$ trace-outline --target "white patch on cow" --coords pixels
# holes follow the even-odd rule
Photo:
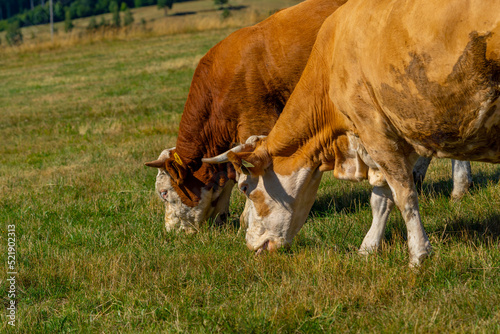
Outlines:
[[[269,243],[278,248],[292,242],[294,237],[302,227],[313,204],[322,174],[318,169],[303,168],[285,176],[276,173],[269,168],[263,176],[255,177],[244,175],[239,176],[238,186],[246,185],[248,201],[252,201],[252,191],[260,192],[265,196],[259,197],[263,203],[252,203],[247,206],[245,219],[248,224],[246,236],[247,246],[252,250],[257,250]],[[268,213],[264,217],[260,216],[258,208],[263,205],[268,208]]]
[[[234,185],[234,181],[228,181],[224,187],[217,187],[209,190],[202,189],[200,201],[196,207],[191,207],[184,204],[175,190],[172,185],[172,180],[165,168],[159,168],[155,185],[156,191],[165,206],[165,226],[167,231],[176,230],[182,230],[189,233],[197,231],[202,223],[210,219],[220,219],[221,214],[227,214],[228,210],[231,191]],[[160,155],[158,159],[170,157],[170,153],[176,147],[164,150]],[[217,205],[212,207],[213,201],[217,201]]]
[[[252,201],[248,200],[246,200],[244,209],[240,217],[240,227],[238,233],[243,230],[246,230],[248,226],[248,222],[250,221],[250,217],[252,210]]]
[[[383,186],[376,186],[372,191],[370,202],[373,216],[372,224],[362,243],[359,252],[364,255],[372,253],[379,249],[385,230],[388,218],[391,211],[394,206],[394,202],[392,192],[389,186],[386,184]]]
[[[467,192],[470,187],[472,183],[471,170],[471,166],[470,162],[466,161],[452,160],[453,190],[451,196],[454,199],[459,199]]]

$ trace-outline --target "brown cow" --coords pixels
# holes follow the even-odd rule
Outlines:
[[[259,24],[236,31],[212,48],[201,60],[195,72],[181,121],[176,147],[162,152],[159,159],[145,165],[159,168],[156,184],[156,189],[165,204],[165,221],[167,229],[196,230],[200,223],[210,218],[219,218],[228,212],[230,195],[234,182],[235,174],[231,164],[215,166],[201,162],[202,158],[217,155],[227,150],[235,143],[244,142],[251,135],[268,134],[279,116],[298,81],[309,56],[318,31],[324,20],[347,0],[308,0],[297,5],[278,12]]]
[[[241,176],[237,183],[252,204],[246,214],[249,225],[246,237],[249,248],[253,250],[274,249],[291,242],[302,226],[311,207],[323,172],[333,169],[335,177],[352,180],[368,179],[374,187],[371,199],[373,223],[361,246],[362,253],[374,251],[379,247],[389,213],[397,204],[407,225],[410,264],[416,265],[429,254],[431,246],[420,219],[417,194],[412,175],[412,168],[419,155],[500,163],[500,15],[500,0],[446,0],[438,1],[351,0],[325,21],[303,74],[277,123],[267,138],[248,142],[218,157],[203,161],[214,163],[231,161]]]

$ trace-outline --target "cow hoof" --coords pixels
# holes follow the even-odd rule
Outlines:
[[[468,191],[453,191],[451,195],[451,200],[454,201],[458,201],[462,199],[467,192]]]
[[[379,248],[379,246],[377,245],[368,246],[364,246],[362,245],[358,251],[358,255],[359,254],[363,256],[367,256],[376,253]]]
[[[420,267],[425,260],[430,257],[431,253],[429,252],[425,252],[416,256],[412,256],[409,264],[410,268],[416,268]]]

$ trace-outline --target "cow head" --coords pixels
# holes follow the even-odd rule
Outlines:
[[[249,138],[247,142],[219,156],[202,160],[208,163],[217,163],[232,162],[238,174],[238,187],[251,203],[246,205],[243,219],[248,224],[246,238],[248,248],[259,253],[263,250],[275,250],[280,247],[291,243],[294,237],[302,227],[313,204],[320,181],[322,173],[317,167],[302,167],[292,172],[283,173],[278,169],[273,168],[274,162],[266,147],[266,138],[254,136]]]
[[[194,232],[199,228],[202,223],[210,219],[214,219],[218,222],[224,219],[228,212],[229,202],[231,190],[234,185],[234,181],[228,178],[226,173],[216,173],[208,182],[204,182],[198,178],[186,165],[175,151],[175,147],[173,148],[164,150],[159,156],[158,160],[146,163],[146,166],[158,168],[158,172],[155,185],[156,191],[165,206],[165,224],[167,231],[174,230],[181,230],[189,233]]]

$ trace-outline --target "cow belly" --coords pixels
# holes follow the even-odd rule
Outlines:
[[[409,95],[403,95],[401,91],[398,99],[393,93],[387,98],[388,89],[382,90],[382,102],[379,110],[384,109],[384,113],[393,127],[387,127],[385,131],[392,132],[394,128],[406,141],[412,145],[417,153],[423,156],[435,156],[441,158],[449,158],[461,160],[471,160],[500,163],[500,102],[498,90],[493,88],[480,90],[472,97],[454,104],[436,105],[435,102]],[[450,98],[446,96],[434,98],[438,101]]]
[[[456,126],[456,132],[448,134],[451,140],[447,140],[446,135],[438,130],[431,137],[431,141],[434,139],[438,146],[434,145],[436,151],[435,156],[442,158],[453,158],[461,160],[471,160],[498,163],[500,162],[500,100],[493,102],[485,102],[475,114],[475,118],[471,121],[467,123],[458,119],[451,119],[451,126],[445,126],[443,123],[443,128],[451,129]]]

